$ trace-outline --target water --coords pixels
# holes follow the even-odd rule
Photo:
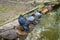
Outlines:
[[[60,34],[59,30],[60,22],[59,17],[57,11],[51,11],[53,12],[49,12],[48,14],[42,16],[42,18],[40,20],[39,24],[37,25],[36,26],[33,30],[34,31],[31,31],[28,35],[25,40],[58,40],[59,38],[59,32]],[[58,25],[59,23],[59,27]]]

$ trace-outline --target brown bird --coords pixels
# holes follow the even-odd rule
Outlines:
[[[43,4],[45,5],[40,12],[43,14],[46,14],[47,12],[52,10],[52,5],[47,3]]]

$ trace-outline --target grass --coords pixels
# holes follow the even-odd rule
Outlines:
[[[5,23],[9,23],[8,22],[13,20],[14,18],[15,20],[15,16],[12,16],[12,17],[5,19],[4,20],[0,19],[0,26],[4,25]]]
[[[7,8],[3,6],[1,7],[0,8],[0,12],[4,13],[5,12],[7,11]]]
[[[16,9],[16,11],[18,14],[22,14],[23,13],[24,15],[24,12],[23,12],[18,9]]]
[[[2,24],[4,22],[1,18],[0,20],[0,24]]]
[[[3,24],[8,21],[12,19],[12,20],[16,18],[15,17],[21,14],[24,14],[24,12],[23,12],[18,9],[16,9],[17,15],[15,16],[10,17],[3,20],[0,18],[0,25]],[[13,8],[14,5],[9,8],[8,8],[3,5],[4,6],[0,7],[0,14],[1,14],[6,12],[7,14],[7,11],[14,10],[14,6]],[[17,4],[15,5],[17,5],[21,4],[19,3]],[[25,4],[25,6],[26,6],[26,5]]]

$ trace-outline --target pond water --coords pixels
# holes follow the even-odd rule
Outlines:
[[[60,8],[56,10],[50,12],[45,15],[43,15],[40,19],[39,24],[35,26],[35,27],[31,33],[29,33],[25,40],[60,40],[59,34],[60,32],[60,15],[59,17],[60,13],[60,11],[59,13]]]

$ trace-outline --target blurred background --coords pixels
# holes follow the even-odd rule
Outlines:
[[[60,6],[59,8],[50,12],[45,15],[44,15],[40,18],[40,22],[33,30],[32,32],[31,30],[31,34],[30,32],[26,38],[23,37],[19,40],[60,40]],[[34,1],[44,3],[45,2],[49,2],[60,1],[60,0],[0,0],[0,25],[3,25],[4,23],[14,19],[21,14],[23,14],[28,11],[32,9],[33,7],[34,9],[33,3]],[[42,4],[38,4],[41,5],[42,7]],[[38,6],[38,5],[37,4],[37,6]]]

